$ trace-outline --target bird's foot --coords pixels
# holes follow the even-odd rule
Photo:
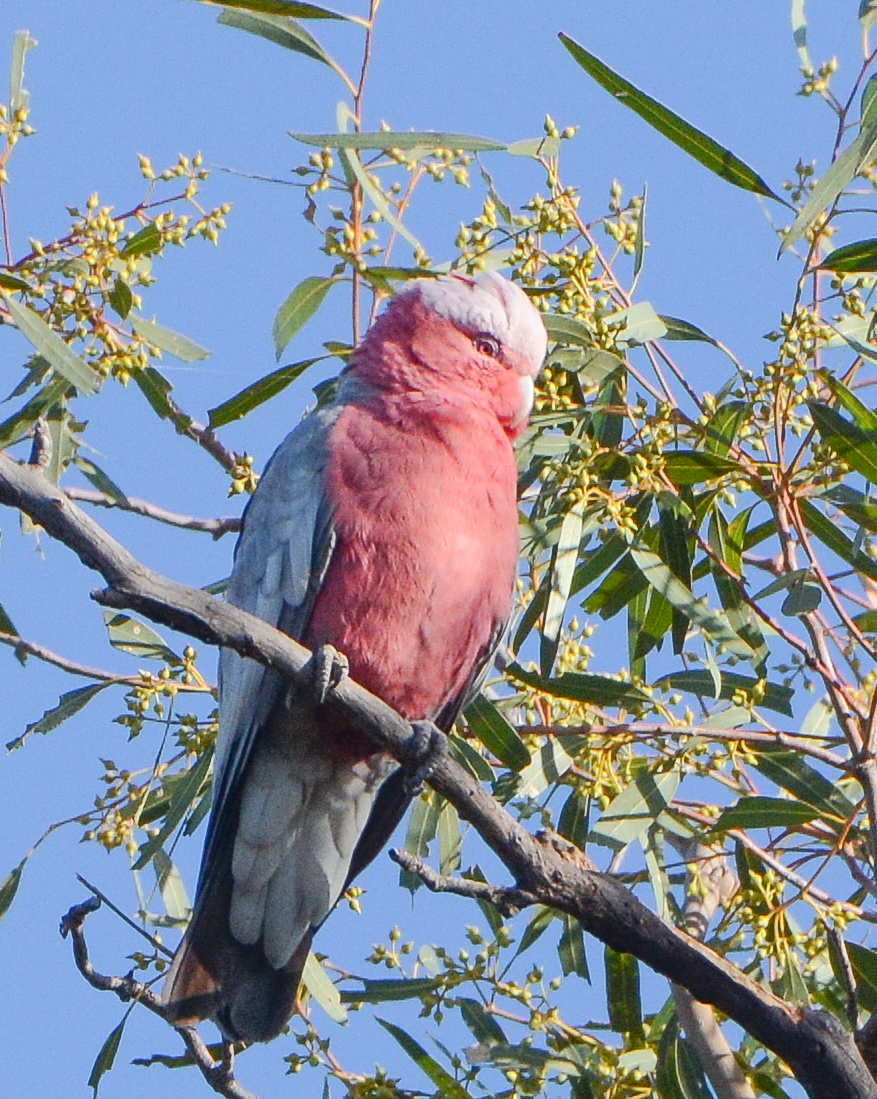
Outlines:
[[[349,673],[349,663],[345,655],[339,652],[332,646],[328,644],[324,644],[314,651],[310,662],[312,671],[313,690],[318,704],[322,705],[332,691],[334,691]]]
[[[440,758],[446,754],[448,745],[447,736],[431,721],[412,721],[411,726],[413,732],[409,742],[411,750],[411,758],[407,765],[406,786],[410,794],[414,796],[420,792],[424,783],[433,772]]]

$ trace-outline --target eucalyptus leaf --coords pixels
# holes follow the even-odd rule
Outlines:
[[[347,1011],[342,1002],[340,994],[337,988],[326,973],[320,962],[311,951],[306,960],[302,975],[302,981],[311,996],[319,1005],[330,1019],[338,1023],[346,1023],[348,1016]]]
[[[623,78],[562,32],[559,39],[580,66],[597,82],[618,100],[639,115],[651,126],[710,170],[731,184],[786,204],[758,174],[730,151]]]
[[[149,321],[142,318],[138,318],[132,321],[132,328],[138,336],[183,362],[191,362],[203,360],[209,357],[211,353],[192,340],[161,325],[154,321]]]
[[[443,1068],[435,1061],[419,1043],[400,1027],[376,1016],[377,1021],[397,1042],[439,1090],[444,1099],[471,1099],[467,1091]]]
[[[32,733],[48,734],[79,712],[110,684],[106,683],[96,683],[77,688],[62,694],[57,705],[45,711],[41,718],[27,726],[22,734],[6,744],[7,751],[11,751],[21,747]]]
[[[47,360],[57,373],[84,395],[90,395],[98,391],[99,377],[45,321],[41,316],[0,289],[0,295],[4,300],[16,326],[37,352]]]
[[[805,802],[761,796],[743,796],[732,806],[723,810],[712,830],[716,832],[727,831],[731,829],[780,828],[788,828],[805,824],[819,816],[819,810]]]
[[[275,397],[310,367],[316,363],[324,360],[327,356],[319,356],[279,368],[248,386],[221,404],[209,410],[208,426],[212,430],[242,418],[257,407]]]
[[[298,284],[279,308],[273,324],[273,335],[276,358],[279,360],[284,350],[291,339],[318,310],[329,291],[338,280],[334,277],[311,276]]]
[[[426,131],[379,131],[352,133],[321,133],[313,134],[290,132],[290,137],[304,144],[321,148],[371,150],[386,150],[395,148],[406,150],[421,148],[432,150],[447,149],[479,152],[504,151],[509,147],[504,143],[466,134]]]

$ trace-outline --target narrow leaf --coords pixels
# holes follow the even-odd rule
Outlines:
[[[877,239],[872,238],[855,242],[836,249],[827,255],[818,265],[820,269],[828,269],[838,273],[857,272],[870,272],[877,271]]]
[[[648,189],[647,183],[644,188],[636,226],[633,275],[635,283],[642,268],[646,244],[645,235],[645,224]],[[664,334],[666,337],[666,326],[664,326]]]
[[[586,948],[584,933],[581,923],[568,913],[564,913],[561,918],[564,928],[558,946],[558,954],[564,976],[575,974],[590,982],[591,978],[587,961]]]
[[[634,707],[644,704],[649,700],[649,696],[633,684],[606,676],[582,673],[565,673],[552,679],[528,671],[515,662],[506,669],[507,674],[521,682],[553,697],[570,699],[603,707]]]
[[[433,992],[442,983],[438,977],[414,979],[389,979],[363,980],[363,991],[344,991],[340,993],[340,1001],[344,1004],[393,1002],[420,998]]]
[[[521,772],[530,762],[530,754],[514,727],[510,724],[498,708],[481,693],[467,707],[464,716],[469,727],[491,754],[512,771]]]
[[[331,1020],[338,1023],[346,1023],[348,1016],[347,1010],[343,1004],[338,989],[326,973],[321,963],[312,952],[308,954],[301,979],[311,995]]]
[[[121,258],[128,259],[144,255],[150,255],[156,253],[162,246],[161,232],[154,223],[150,222],[131,236],[119,253]]]
[[[397,1042],[439,1090],[444,1099],[470,1099],[467,1091],[443,1068],[435,1061],[419,1043],[399,1027],[376,1016],[378,1022]]]
[[[804,761],[800,755],[792,749],[759,746],[753,749],[755,757],[755,767],[774,784],[813,806],[821,813],[846,819],[855,813],[856,807],[837,786]]]
[[[636,1048],[644,1045],[644,1037],[640,991],[639,966],[636,958],[629,954],[621,954],[607,946],[604,950],[604,958],[606,981],[606,993],[609,1018],[612,1029],[626,1036],[630,1045]]]
[[[713,830],[717,832],[732,829],[775,828],[787,828],[807,823],[819,816],[819,810],[804,802],[773,798],[764,796],[742,796],[736,804],[723,810]]]
[[[807,402],[815,425],[825,443],[838,453],[840,457],[870,481],[877,482],[877,440],[873,439],[856,424],[845,419],[832,407],[822,402],[812,401]]]
[[[507,1037],[495,1017],[486,1010],[479,1001],[461,996],[457,1001],[465,1023],[477,1041],[488,1045],[498,1042],[507,1043]]]
[[[278,360],[291,339],[319,308],[332,286],[336,283],[337,279],[314,276],[305,279],[296,286],[278,310],[273,325],[273,336],[276,356]]]
[[[17,892],[20,882],[22,873],[27,861],[28,857],[27,855],[6,877],[0,885],[0,922],[2,920],[12,903]]]
[[[642,835],[666,812],[679,785],[680,775],[676,770],[657,775],[649,773],[642,774],[614,798],[603,812],[600,819],[592,828],[589,838],[593,842],[619,850]]]
[[[718,347],[717,341],[697,326],[684,320],[666,315],[660,315],[660,319],[664,325],[666,330],[663,339],[679,341],[694,341],[705,342]]]
[[[192,910],[183,880],[176,866],[163,850],[158,850],[153,857],[153,864],[159,889],[168,916],[175,921],[185,921]]]
[[[783,239],[781,254],[802,238],[814,224],[821,214],[831,207],[864,166],[873,158],[877,137],[877,119],[866,122],[857,137],[834,161],[813,188],[807,201]]]
[[[212,3],[225,8],[234,8],[247,10],[252,12],[304,19],[350,21],[348,16],[308,3],[294,2],[294,0],[202,0],[202,2]]]
[[[110,644],[119,651],[147,659],[158,660],[179,665],[183,662],[167,645],[161,636],[145,624],[121,612],[106,609],[103,613]]]
[[[138,318],[132,322],[132,327],[138,336],[183,362],[190,362],[203,360],[209,357],[211,353],[190,339],[167,328],[153,321]]]
[[[27,52],[38,44],[36,39],[31,38],[27,30],[20,30],[15,33],[13,40],[11,73],[10,80],[10,101],[9,110],[13,114],[21,108],[28,106],[29,94],[24,87],[25,60]]]
[[[74,458],[73,463],[94,487],[118,504],[126,505],[128,500],[124,493],[106,473],[91,460],[78,453]]]
[[[325,64],[336,72],[340,71],[338,66],[313,36],[293,19],[271,14],[254,14],[244,11],[225,10],[216,20],[221,24],[231,26],[266,39],[283,47]]]
[[[734,185],[776,200],[788,206],[779,196],[775,194],[761,177],[730,151],[624,79],[562,32],[560,40],[579,65],[613,96],[640,116],[650,125],[714,173]]]
[[[36,312],[1,290],[1,295],[19,331],[62,377],[84,395],[90,395],[97,391],[99,383],[97,375]]]
[[[364,192],[385,221],[401,236],[405,239],[416,253],[420,251],[422,247],[420,243],[394,211],[382,191],[370,177],[363,167],[357,151],[352,149],[341,150],[341,155],[351,171],[358,181]]]
[[[113,1066],[120,1044],[125,1025],[135,1005],[133,1003],[127,1010],[119,1023],[110,1033],[101,1048],[91,1070],[87,1085],[93,1089],[93,1096],[97,1096],[100,1082],[102,1078]]]
[[[719,697],[730,700],[737,691],[751,692],[755,687],[763,687],[764,693],[758,705],[790,717],[792,716],[791,701],[794,693],[792,689],[783,685],[763,681],[758,679],[722,670]],[[698,670],[687,670],[669,674],[658,680],[655,685],[668,690],[681,690],[702,697],[715,697],[713,679],[709,672]]]
[[[647,550],[631,548],[631,556],[650,584],[664,595],[672,605],[682,611],[693,625],[698,627],[718,644],[724,645],[729,651],[745,658],[755,657],[752,648],[732,629],[725,616],[709,609],[704,600],[695,598],[691,590],[676,577],[657,555]]]
[[[575,568],[578,561],[578,554],[584,526],[584,516],[581,508],[573,507],[564,515],[557,543],[553,549],[550,568],[550,583],[546,610],[543,620],[540,663],[543,675],[550,675],[558,647]]]
[[[195,800],[203,784],[207,781],[212,761],[212,752],[206,750],[198,761],[175,786],[164,822],[159,832],[140,847],[138,858],[131,869],[142,870],[162,847],[165,841],[174,831]]]
[[[58,704],[45,712],[38,720],[28,725],[21,735],[6,744],[7,750],[11,751],[21,747],[31,733],[46,734],[58,727],[81,710],[95,697],[107,687],[109,683],[100,683],[83,686],[62,694]]]
[[[493,151],[504,151],[509,147],[504,143],[470,135],[440,132],[380,131],[353,133],[323,133],[313,134],[289,132],[293,139],[310,146],[337,149],[382,150],[395,149],[409,150],[422,148],[427,150],[446,149],[480,152]]]
[[[327,356],[320,356],[279,368],[244,389],[218,406],[209,410],[208,426],[212,430],[240,419],[260,405],[275,397],[312,365],[324,360]]]

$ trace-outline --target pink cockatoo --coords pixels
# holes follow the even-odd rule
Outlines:
[[[543,319],[519,287],[491,272],[416,280],[392,299],[344,370],[335,403],[310,413],[277,449],[245,514],[228,593],[228,601],[265,619],[314,650],[330,645],[348,658],[350,675],[410,721],[429,720],[445,733],[477,690],[510,614],[519,551],[515,460],[511,446],[531,411],[534,380],[547,350]],[[290,1017],[312,938],[353,878],[376,856],[401,818],[411,798],[412,784],[394,760],[319,704],[316,694],[291,686],[272,671],[227,649],[220,663],[220,730],[216,753],[213,803],[193,917],[171,968],[163,997],[173,1019],[184,1024],[212,1015],[229,1038],[251,1041],[276,1037]]]

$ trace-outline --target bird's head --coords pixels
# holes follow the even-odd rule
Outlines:
[[[490,407],[511,437],[522,431],[533,404],[534,383],[547,351],[547,335],[541,316],[522,289],[497,273],[488,271],[471,277],[457,274],[413,281],[392,299],[385,313],[371,328],[353,363],[359,375],[384,388],[417,390],[427,394],[458,394],[460,398]]]

